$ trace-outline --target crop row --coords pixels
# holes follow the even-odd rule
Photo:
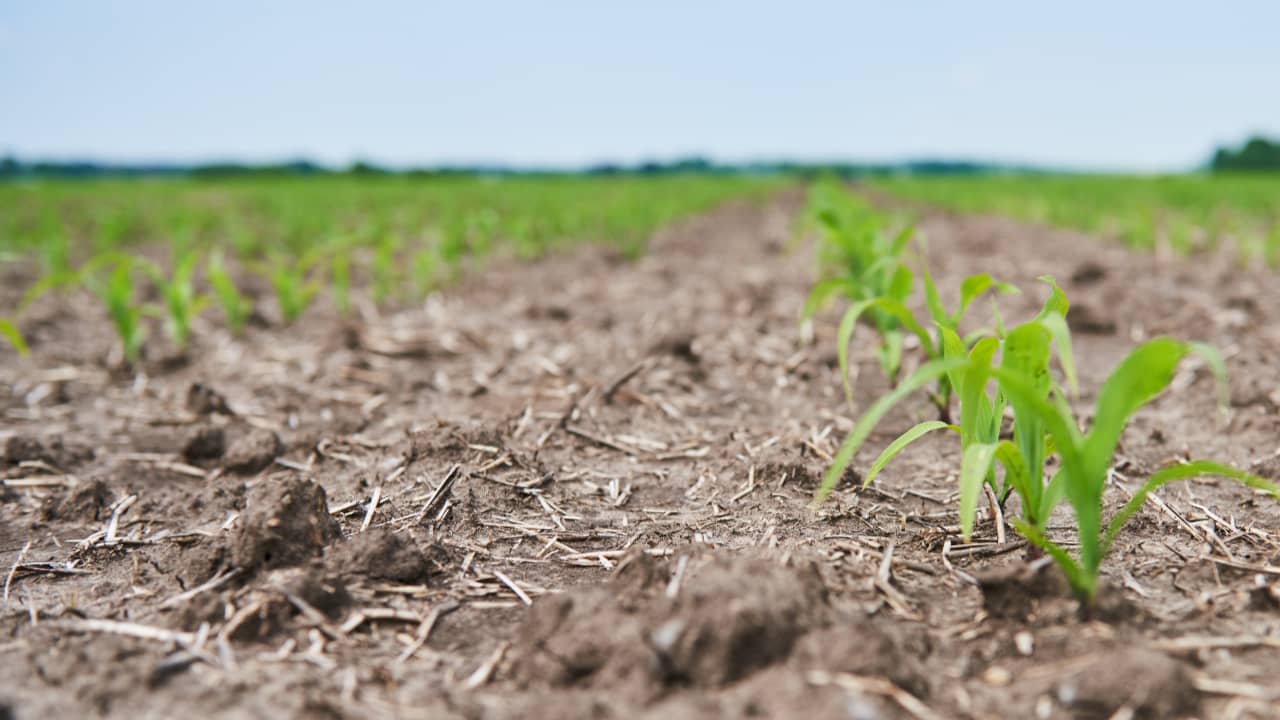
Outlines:
[[[1203,359],[1225,390],[1225,367],[1217,351],[1209,346],[1160,337],[1137,346],[1116,368],[1098,390],[1089,428],[1080,423],[1072,408],[1078,385],[1068,324],[1069,299],[1051,277],[1042,277],[1050,292],[1038,315],[1008,328],[993,304],[989,325],[961,336],[958,321],[983,294],[1019,292],[983,273],[964,279],[957,303],[948,309],[925,268],[913,271],[908,256],[911,226],[899,227],[864,202],[831,185],[814,188],[808,217],[820,234],[825,278],[817,284],[805,312],[806,318],[835,297],[847,303],[837,337],[841,372],[849,401],[848,347],[860,324],[875,332],[882,368],[894,389],[863,411],[837,453],[814,500],[821,502],[833,491],[874,428],[896,404],[925,390],[938,411],[938,418],[917,423],[883,448],[864,475],[864,485],[871,483],[895,456],[929,432],[946,431],[958,436],[959,520],[966,541],[973,531],[980,499],[987,492],[996,522],[1006,517],[1015,530],[1059,565],[1087,612],[1096,596],[1101,565],[1118,533],[1152,490],[1168,482],[1204,475],[1233,479],[1280,499],[1280,487],[1252,474],[1209,460],[1194,460],[1155,471],[1120,511],[1104,521],[1103,497],[1120,437],[1134,414],[1168,387],[1181,361],[1192,355]],[[1047,533],[1050,516],[1064,502],[1072,509],[1077,528],[1078,551],[1074,554]],[[917,338],[923,363],[905,378],[900,378],[904,335]],[[928,319],[918,320],[910,305],[919,275]],[[1012,496],[1018,498],[1018,513],[1005,506]]]
[[[964,212],[992,213],[1046,225],[1076,229],[1120,240],[1136,248],[1193,252],[1230,243],[1244,260],[1263,260],[1273,266],[1280,266],[1280,175],[1183,175],[1159,177],[1054,175],[988,175],[982,176],[905,177],[877,180],[876,187],[890,194]]]
[[[253,299],[242,290],[248,273],[259,275],[270,284],[278,319],[286,325],[297,320],[324,290],[339,313],[350,312],[353,292],[367,292],[375,304],[419,299],[497,254],[531,259],[574,243],[595,242],[613,245],[628,259],[642,255],[652,232],[673,220],[735,196],[758,194],[777,186],[773,180],[705,175],[650,178],[330,178],[211,181],[190,180],[14,183],[0,186],[0,261],[33,266],[20,299],[0,311],[0,333],[21,351],[27,349],[19,329],[25,309],[45,293],[88,291],[97,297],[118,333],[126,359],[136,360],[147,336],[148,316],[159,316],[174,346],[186,346],[194,317],[216,303],[230,331],[241,332],[254,310]]]

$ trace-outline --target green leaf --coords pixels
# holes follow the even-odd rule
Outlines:
[[[1192,342],[1187,344],[1189,351],[1204,360],[1213,374],[1218,388],[1220,405],[1226,409],[1230,404],[1230,391],[1225,363],[1221,355],[1215,347],[1206,344],[1197,342]]]
[[[846,278],[832,278],[818,282],[810,292],[801,315],[802,320],[809,319],[821,309],[837,293],[843,291],[852,295],[851,282]]]
[[[877,298],[874,302],[876,308],[881,310],[895,319],[907,330],[914,334],[919,339],[927,357],[935,357],[933,338],[928,331],[919,324],[910,310],[903,302],[889,298]]]
[[[1010,284],[994,280],[987,272],[968,276],[962,283],[960,294],[960,304],[951,322],[953,327],[957,326],[966,313],[972,302],[988,291],[994,291],[999,294],[1016,294],[1021,292],[1018,288]]]
[[[1018,533],[1050,556],[1063,572],[1077,597],[1084,601],[1090,600],[1096,587],[1096,576],[1090,577],[1066,550],[1046,538],[1039,529],[1017,518],[1010,518],[1010,522]]]
[[[1008,397],[1014,412],[1014,443],[1022,459],[1025,483],[1018,492],[1022,499],[1027,521],[1037,525],[1043,479],[1043,468],[1046,456],[1044,423],[1021,397]],[[1002,367],[1029,380],[1032,388],[1042,400],[1047,398],[1052,384],[1049,367],[1051,334],[1039,322],[1029,322],[1014,328],[1006,336],[1003,346]]]
[[[1050,313],[1037,320],[1050,333],[1057,348],[1059,364],[1067,381],[1069,390],[1073,396],[1078,395],[1078,379],[1073,354],[1070,330],[1063,315],[1055,313]]]
[[[15,323],[6,319],[0,319],[0,336],[3,336],[12,346],[19,355],[25,356],[29,355],[30,350],[24,338]]]
[[[1037,514],[1038,527],[1042,529],[1047,526],[1048,521],[1053,511],[1065,496],[1068,477],[1060,468],[1052,477],[1042,493]]]
[[[951,319],[946,311],[931,275],[926,268],[921,274],[925,291],[926,305],[935,324],[955,329],[952,324]]]
[[[907,266],[899,264],[895,269],[891,277],[887,291],[885,296],[903,304],[911,294],[914,283],[914,274]],[[915,323],[913,315],[910,322]]]
[[[1157,338],[1141,345],[1129,354],[1106,380],[1099,394],[1095,410],[1093,425],[1085,441],[1084,458],[1088,477],[1101,488],[1110,461],[1123,430],[1133,413],[1153,399],[1168,387],[1180,362],[1190,350],[1187,344],[1168,338]]]
[[[941,429],[949,429],[959,432],[959,427],[940,421],[933,420],[919,423],[909,429],[889,444],[875,460],[865,476],[863,483],[864,487],[868,486],[890,461],[910,444],[930,432]]]
[[[57,273],[43,276],[25,291],[16,308],[15,315],[20,315],[32,304],[46,293],[59,288],[68,286],[79,281],[80,277],[78,273]]]
[[[889,253],[895,256],[900,256],[915,234],[915,229],[913,225],[907,225],[898,232],[890,246]]]
[[[969,354],[969,363],[962,374],[961,382],[957,386],[959,390],[961,417],[960,423],[962,443],[966,448],[971,442],[980,441],[994,442],[996,438],[989,432],[993,420],[998,422],[998,418],[994,418],[993,410],[985,392],[986,385],[994,355],[1000,344],[995,338],[984,338],[974,345]]]
[[[847,402],[853,406],[853,397],[849,371],[849,347],[859,318],[865,310],[875,304],[877,300],[871,299],[852,304],[843,315],[837,331],[837,358],[840,375]]]
[[[1214,476],[1235,480],[1251,488],[1265,491],[1274,498],[1280,500],[1280,487],[1260,477],[1224,464],[1211,461],[1197,460],[1164,468],[1154,473],[1150,477],[1117,514],[1110,521],[1101,548],[1101,553],[1105,557],[1118,533],[1128,521],[1141,507],[1150,493],[1169,482],[1203,476]]]
[[[1029,475],[1026,463],[1020,450],[1012,441],[1002,439],[996,447],[995,459],[1005,468],[1005,483],[1013,489],[1020,497],[1025,498],[1030,494],[1027,488],[1029,481]]]
[[[993,443],[984,443],[979,442],[968,445],[963,452],[960,475],[960,487],[959,510],[962,536],[967,543],[972,535],[978,500],[995,456],[997,445]]]
[[[836,486],[858,450],[880,420],[898,403],[919,389],[950,371],[963,367],[967,364],[967,360],[959,359],[933,361],[924,364],[892,391],[879,399],[860,417],[840,447],[815,494],[814,504],[820,504]]]
[[[903,333],[896,328],[882,332],[882,343],[879,349],[878,356],[885,376],[892,385],[896,385],[901,367],[901,361],[903,353],[904,337]]]
[[[1051,285],[1051,294],[1047,299],[1040,313],[1036,319],[1041,319],[1050,314],[1057,314],[1066,317],[1070,306],[1069,302],[1065,294],[1052,276],[1044,275],[1037,278]]]
[[[996,337],[1003,337],[1005,334],[1005,328],[1003,319],[999,311],[998,305],[993,297],[991,300],[991,309]]]
[[[1002,393],[1012,400],[1025,404],[1027,411],[1035,413],[1043,423],[1062,462],[1062,469],[1074,476],[1080,476],[1084,469],[1084,462],[1081,450],[1083,439],[1067,406],[1055,404],[1043,398],[1030,379],[1019,373],[1000,367],[991,369],[991,375],[998,381]],[[1073,485],[1064,477],[1064,484]]]
[[[967,346],[954,330],[939,324],[938,328],[942,341],[942,357],[949,359],[966,359],[968,354],[966,348]],[[964,374],[957,370],[948,374],[948,379],[958,395],[963,392]]]

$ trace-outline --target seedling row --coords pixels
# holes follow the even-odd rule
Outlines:
[[[1186,254],[1229,245],[1243,262],[1263,261],[1274,267],[1280,265],[1280,182],[1274,175],[1181,175],[1161,177],[1054,175],[999,175],[940,177],[902,177],[875,181],[874,186],[889,194],[963,212],[991,213],[1047,225],[1076,229],[1116,239],[1138,249],[1163,249]]]
[[[1254,474],[1208,459],[1189,460],[1153,472],[1130,501],[1110,517],[1104,517],[1103,497],[1122,433],[1135,414],[1169,387],[1180,364],[1194,356],[1212,370],[1220,388],[1225,390],[1225,367],[1219,352],[1210,346],[1166,337],[1155,338],[1135,347],[1093,394],[1097,400],[1088,424],[1081,422],[1072,408],[1078,383],[1067,316],[1071,303],[1052,277],[1043,277],[1048,295],[1038,315],[1009,326],[993,300],[988,322],[962,336],[959,322],[980,297],[1021,291],[984,273],[965,278],[955,305],[945,305],[920,254],[911,252],[912,227],[834,186],[820,184],[812,193],[808,218],[821,237],[823,279],[816,285],[804,314],[805,321],[828,301],[839,300],[845,308],[837,333],[839,368],[849,404],[855,402],[849,377],[849,347],[856,337],[873,336],[882,370],[894,389],[864,409],[835,456],[814,499],[819,504],[833,492],[870,434],[895,405],[924,392],[937,410],[937,418],[918,422],[881,449],[865,473],[863,487],[871,483],[894,457],[928,433],[945,432],[957,435],[958,510],[963,537],[971,537],[984,491],[990,496],[994,519],[1007,518],[1014,529],[1061,568],[1086,613],[1096,599],[1102,565],[1118,534],[1152,491],[1169,482],[1201,476],[1227,478],[1280,499],[1280,487]],[[1078,550],[1074,553],[1048,532],[1050,516],[1065,502],[1074,517]],[[915,336],[920,357],[916,369],[902,378],[904,336]],[[921,304],[928,312],[919,319],[912,308]]]
[[[270,286],[275,322],[286,325],[298,321],[318,297],[326,296],[339,314],[351,313],[354,293],[362,293],[378,306],[417,300],[501,255],[532,259],[576,243],[592,242],[613,245],[626,259],[640,258],[655,229],[735,196],[759,194],[777,186],[775,181],[744,177],[678,176],[657,178],[442,178],[282,179],[211,182],[195,180],[75,182],[44,182],[0,186],[0,262],[36,263],[38,275],[12,306],[0,309],[0,335],[21,352],[28,350],[20,327],[27,308],[47,292],[89,292],[97,298],[116,331],[126,360],[136,361],[147,344],[152,318],[162,325],[170,344],[181,350],[190,341],[194,318],[215,307],[227,330],[240,334],[261,303],[245,289],[247,276],[258,275]]]

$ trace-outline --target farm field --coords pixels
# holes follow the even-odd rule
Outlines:
[[[697,176],[649,179],[316,179],[0,185],[0,310],[17,342],[0,346],[0,570],[2,574],[0,717],[111,717],[700,718],[1273,717],[1280,706],[1272,679],[1280,672],[1280,501],[1267,493],[1280,474],[1280,280],[1258,262],[1278,245],[1275,182],[1249,178],[890,179],[866,185]],[[1110,424],[1111,371],[1137,348],[1161,336],[1207,344],[1131,383],[1149,388],[1096,479],[1103,518],[1135,512],[1098,559],[1096,585],[1074,561],[1094,551],[1078,522],[1091,501],[1072,488],[1037,515],[1049,478],[1071,461],[1070,431]],[[980,347],[1003,352],[1030,336],[1044,354],[1042,378],[1076,413],[1061,429],[1018,405],[1018,377],[977,373]],[[1045,461],[1033,487],[1011,487],[1012,465],[974,459],[1003,440]],[[1204,458],[1239,469],[1168,482],[1142,500],[1147,479]],[[929,431],[870,478],[875,459],[897,436],[919,426]],[[865,418],[897,385],[902,399],[872,425]],[[1226,366],[1225,403],[1214,370]],[[860,450],[845,441],[865,427]]]
[[[1280,180],[1266,173],[1227,175],[1194,174],[1159,176],[992,175],[977,177],[900,177],[876,181],[875,186],[895,196],[909,198],[960,211],[993,213],[1044,225],[1075,229],[1115,239],[1137,248],[1170,253],[1186,253],[1224,246],[1238,253],[1243,261],[1280,265]]]

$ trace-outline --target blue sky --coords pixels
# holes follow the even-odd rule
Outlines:
[[[931,156],[1045,163],[1078,168],[1145,170],[1181,169],[1202,162],[1217,142],[1237,142],[1252,132],[1280,133],[1280,2],[941,2],[891,3],[823,2],[366,2],[81,2],[0,0],[0,151],[22,156],[130,161],[266,160],[305,156],[336,164],[361,157],[393,165],[477,161],[563,165],[705,154],[723,161],[772,158],[878,160]]]

